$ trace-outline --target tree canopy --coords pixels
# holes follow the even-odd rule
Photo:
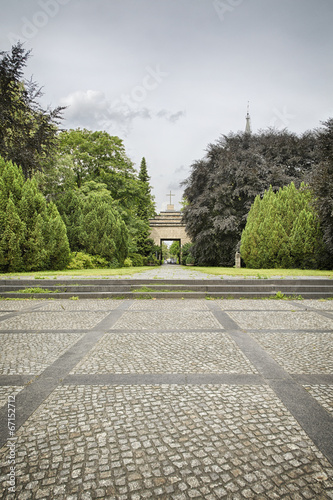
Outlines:
[[[333,119],[331,118],[323,123],[324,127],[317,131],[318,143],[318,150],[319,160],[313,171],[310,182],[315,196],[315,205],[318,211],[320,217],[323,234],[323,238],[326,248],[326,266],[333,266]]]
[[[61,113],[64,108],[60,107],[45,110],[39,103],[39,99],[42,95],[41,89],[37,86],[36,82],[24,78],[24,69],[31,52],[24,50],[23,45],[19,43],[12,47],[11,53],[0,51],[0,155],[6,160],[10,160],[21,167],[25,178],[31,177],[36,171],[40,171],[49,164],[50,159],[57,149],[57,126],[61,117]]]

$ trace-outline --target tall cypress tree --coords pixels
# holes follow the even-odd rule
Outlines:
[[[150,233],[149,220],[155,213],[155,208],[153,198],[151,194],[151,188],[149,182],[150,178],[148,172],[145,158],[143,156],[138,177],[141,185],[140,194],[138,201],[138,205],[137,214],[142,223],[139,233],[136,239],[136,243],[138,251],[141,255],[148,256],[150,253],[154,242],[149,237]]]

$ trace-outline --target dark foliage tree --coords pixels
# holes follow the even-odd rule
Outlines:
[[[36,82],[24,79],[23,74],[30,52],[25,50],[20,42],[12,47],[11,53],[0,51],[0,155],[6,160],[11,160],[22,168],[25,178],[31,177],[31,175],[49,165],[50,159],[55,152],[57,144],[57,129],[63,108],[59,108],[44,110],[39,103],[39,98],[43,95]]]
[[[333,117],[323,123],[324,127],[318,131],[318,149],[319,161],[314,170],[310,181],[316,199],[315,204],[319,214],[321,222],[321,226],[323,231],[323,237],[327,252],[326,257],[326,266],[333,269]]]
[[[272,185],[274,191],[293,181],[297,187],[303,179],[308,176],[313,164],[316,160],[315,138],[314,134],[308,133],[301,137],[286,131],[269,130],[255,134],[230,134],[221,138],[217,143],[208,145],[206,157],[193,163],[190,177],[184,183],[185,187],[184,196],[187,202],[182,213],[187,231],[193,242],[191,252],[197,264],[206,265],[233,265],[235,252],[239,244],[242,231],[246,223],[246,217],[256,196],[262,193]]]

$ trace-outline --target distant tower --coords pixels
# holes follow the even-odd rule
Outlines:
[[[247,109],[246,122],[245,133],[250,134],[251,134],[251,127],[250,120],[249,107],[249,103],[248,101]]]

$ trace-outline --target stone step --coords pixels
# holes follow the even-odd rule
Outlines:
[[[101,278],[95,279],[75,278],[61,279],[0,279],[0,286],[15,286],[17,285],[26,287],[38,286],[43,287],[48,286],[71,285],[111,285],[113,286],[122,285],[196,285],[200,284],[209,285],[283,285],[302,285],[306,283],[313,285],[327,285],[333,288],[333,279],[325,278],[308,278],[266,279],[249,279],[245,278],[225,279],[218,278],[214,279],[140,279],[121,278],[119,279],[109,278]]]
[[[0,296],[15,298],[21,297],[26,298],[32,297],[37,298],[67,298],[74,295],[83,298],[112,298],[116,297],[133,298],[145,297],[164,298],[185,297],[189,298],[216,297],[267,297],[274,296],[279,292],[289,296],[301,296],[305,298],[333,298],[333,280],[327,279],[288,279],[284,280],[244,279],[233,279],[223,280],[219,279],[207,280],[176,280],[114,279],[50,280],[23,280],[13,279],[11,280],[0,280]],[[51,291],[48,293],[23,293],[24,289],[37,287]]]

